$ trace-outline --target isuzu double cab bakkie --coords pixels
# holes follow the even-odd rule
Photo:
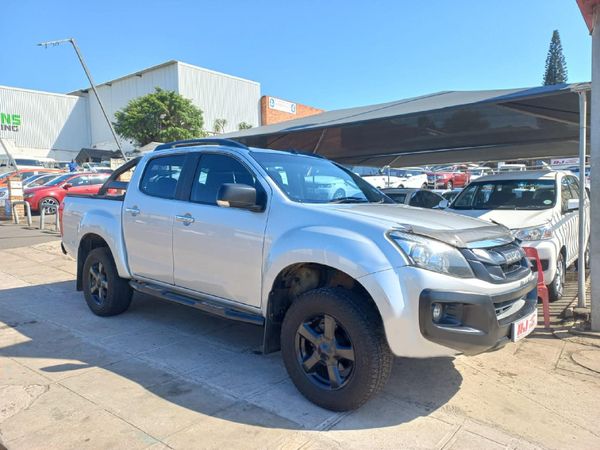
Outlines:
[[[92,312],[103,317],[125,312],[130,304],[133,290],[265,328],[262,346],[265,353],[281,350],[286,370],[301,393],[319,406],[339,411],[357,408],[382,389],[391,372],[393,355],[420,358],[461,354],[472,355],[501,347],[530,333],[537,321],[536,281],[521,248],[506,228],[464,216],[396,204],[357,175],[335,163],[318,156],[253,148],[219,138],[168,143],[116,170],[96,195],[67,196],[63,206],[63,250],[77,258],[77,285]],[[345,196],[336,195],[331,185],[344,185]]]

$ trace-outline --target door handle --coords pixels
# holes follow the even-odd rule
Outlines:
[[[140,211],[137,207],[138,206],[134,206],[132,207],[126,207],[125,210],[126,212],[131,214],[133,216],[139,215]]]
[[[195,220],[189,213],[185,215],[176,215],[176,221],[181,222],[186,226],[187,226],[193,223]]]

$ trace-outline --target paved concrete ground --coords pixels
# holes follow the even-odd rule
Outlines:
[[[137,295],[130,310],[121,316],[100,319],[89,312],[80,293],[74,291],[74,262],[59,253],[57,241],[34,246],[0,250],[0,442],[10,449],[51,448],[272,448],[293,449],[332,448],[426,448],[463,449],[600,448],[600,377],[598,341],[579,338],[559,339],[543,331],[517,344],[510,344],[500,351],[469,358],[419,360],[397,359],[390,382],[384,392],[357,411],[345,414],[332,413],[312,405],[297,393],[287,376],[279,355],[257,355],[261,331],[253,326],[223,321],[180,306]]]
[[[0,249],[15,248],[56,241],[60,240],[60,234],[54,230],[54,216],[52,215],[47,218],[46,230],[39,230],[40,215],[34,215],[32,218],[32,226],[28,227],[25,219],[22,224],[18,225],[3,221],[0,221]]]

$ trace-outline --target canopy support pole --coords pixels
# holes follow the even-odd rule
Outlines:
[[[600,234],[599,230],[600,224],[600,199],[597,195],[600,190],[600,68],[600,14],[597,7],[593,19],[594,24],[592,34],[592,80],[591,103],[591,140],[590,145],[591,175],[591,191],[597,193],[591,195],[590,204],[591,213],[590,228],[591,251],[590,255],[591,309],[591,330],[600,331]]]
[[[579,224],[578,243],[579,247],[578,258],[578,307],[583,309],[586,305],[586,269],[585,256],[587,243],[586,236],[586,187],[586,151],[587,129],[587,90],[582,90],[578,92],[579,96],[579,109],[580,125],[579,148],[579,176],[580,180],[579,187],[579,196],[580,202],[578,214],[579,216]]]

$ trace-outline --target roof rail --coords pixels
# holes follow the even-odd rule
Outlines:
[[[175,148],[182,147],[194,146],[207,145],[217,145],[240,148],[247,149],[249,148],[247,146],[239,142],[230,139],[218,138],[201,138],[197,139],[193,139],[175,141],[159,145],[153,150],[156,151]]]

